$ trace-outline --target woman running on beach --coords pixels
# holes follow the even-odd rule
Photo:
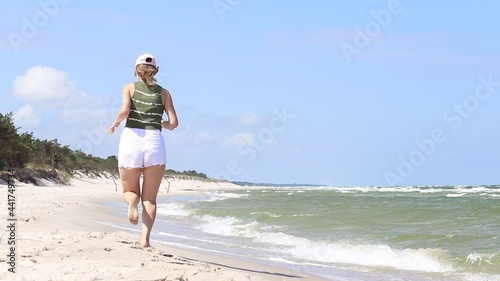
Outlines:
[[[128,206],[128,219],[135,226],[138,222],[138,202],[142,200],[142,227],[141,246],[150,247],[150,235],[156,215],[156,199],[160,184],[164,174],[166,162],[166,154],[164,140],[161,132],[162,128],[172,130],[179,126],[171,95],[167,90],[156,84],[155,76],[159,69],[153,56],[149,54],[145,54],[138,57],[135,64],[134,76],[139,77],[137,82],[127,84],[123,87],[121,107],[117,117],[108,130],[108,134],[113,134],[115,129],[126,118],[126,123],[120,138],[118,158],[119,171],[123,188],[123,197]],[[163,112],[167,113],[168,121],[162,120]],[[140,178],[143,172],[142,193],[140,187]]]

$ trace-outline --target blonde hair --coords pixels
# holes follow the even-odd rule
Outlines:
[[[136,66],[136,75],[149,86],[153,86],[156,85],[156,80],[154,77],[157,73],[159,69],[159,68],[152,65],[142,64],[140,64]]]

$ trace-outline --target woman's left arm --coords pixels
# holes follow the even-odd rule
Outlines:
[[[162,97],[164,109],[168,117],[168,121],[166,121],[162,120],[162,127],[169,130],[174,130],[178,125],[178,121],[177,116],[170,93],[166,89],[162,89]]]

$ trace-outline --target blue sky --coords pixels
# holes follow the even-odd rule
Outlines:
[[[211,176],[243,181],[340,185],[484,184],[500,184],[498,169],[500,133],[500,39],[497,1],[326,1],[252,1],[240,0],[170,1],[99,1],[42,0],[38,1],[10,1],[2,5],[0,52],[3,66],[0,70],[1,113],[14,111],[16,125],[40,138],[58,139],[60,143],[102,157],[117,154],[120,129],[111,137],[103,133],[116,116],[123,84],[134,81],[133,64],[137,56],[146,52],[154,54],[160,67],[158,82],[172,93],[180,124],[174,132],[164,132],[167,148],[168,167],[177,170],[195,169]]]

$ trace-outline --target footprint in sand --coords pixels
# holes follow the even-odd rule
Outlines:
[[[36,220],[38,219],[34,216],[31,216],[31,217],[24,219],[20,219],[25,222],[29,222],[31,220]]]
[[[135,243],[131,241],[127,241],[121,240],[123,241],[117,241],[124,244],[131,244]]]

